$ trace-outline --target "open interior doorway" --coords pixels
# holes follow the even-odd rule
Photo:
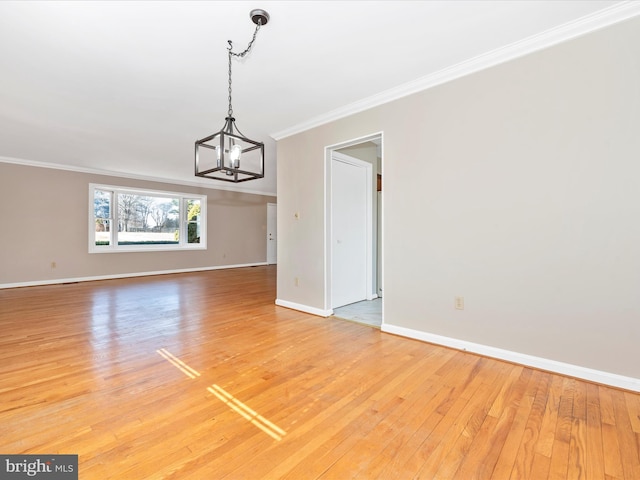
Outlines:
[[[277,263],[277,204],[273,203],[268,203],[267,206],[267,256],[266,254],[267,264],[271,265]]]
[[[325,200],[325,308],[340,317],[379,327],[383,322],[383,310],[382,299],[383,285],[382,193],[383,137],[382,132],[327,147],[325,151],[326,193]]]

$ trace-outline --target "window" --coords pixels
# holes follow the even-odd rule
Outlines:
[[[123,187],[90,184],[89,193],[89,253],[132,251],[149,251],[187,249],[206,249],[206,196],[170,192],[130,189]]]

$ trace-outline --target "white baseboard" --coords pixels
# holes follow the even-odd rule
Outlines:
[[[384,332],[419,340],[460,350],[474,353],[526,366],[581,379],[636,392],[640,392],[640,379],[592,369],[511,351],[443,336],[383,323],[380,329]]]
[[[107,275],[69,278],[53,279],[14,283],[0,284],[0,289],[21,287],[36,286],[93,281],[146,276],[172,274],[225,269],[250,267],[267,265],[266,261],[257,263],[228,265],[182,269],[157,271],[126,273]]]
[[[318,308],[296,303],[287,301],[286,300],[276,299],[275,303],[276,305],[292,309],[297,310],[319,316],[326,317],[333,315],[333,310],[328,310],[318,309]]]

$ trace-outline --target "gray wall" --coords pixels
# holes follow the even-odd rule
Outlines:
[[[387,324],[639,379],[638,347],[640,339],[640,104],[640,18],[635,18],[553,47],[278,141],[278,300],[325,310],[324,273],[324,147],[382,131],[384,135],[384,320]],[[465,311],[454,310],[454,296],[465,296]]]
[[[107,176],[6,163],[0,163],[0,285],[49,281],[60,279],[93,277],[173,270],[206,268],[215,266],[259,263],[266,262],[266,203],[275,201],[275,197],[256,195]],[[94,183],[178,192],[205,194],[208,200],[207,222],[208,250],[88,254],[89,183]],[[50,263],[55,261],[58,266],[53,270]]]

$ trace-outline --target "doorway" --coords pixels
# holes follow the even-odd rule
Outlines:
[[[377,311],[378,325],[382,324],[382,274],[383,266],[382,245],[382,199],[379,191],[382,171],[382,133],[377,133],[325,148],[325,309],[334,313],[334,309],[343,312],[353,308]],[[365,283],[363,291],[362,277]],[[344,244],[348,241],[353,244]]]
[[[267,253],[266,258],[269,265],[277,263],[277,204],[269,203],[267,205]]]

